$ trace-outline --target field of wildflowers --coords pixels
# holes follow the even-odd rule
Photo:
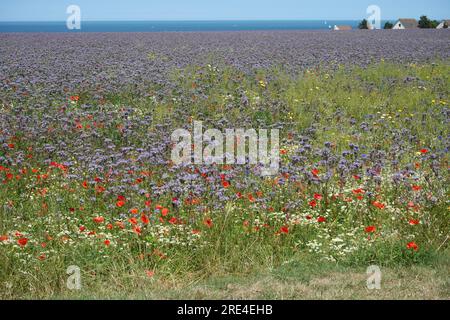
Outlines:
[[[284,67],[274,66],[242,68],[221,58],[170,68],[166,65],[172,58],[153,51],[145,56],[150,65],[156,60],[163,65],[164,75],[131,85],[116,80],[121,78],[98,66],[97,79],[91,74],[85,86],[81,75],[73,79],[60,68],[54,76],[25,80],[4,54],[0,114],[0,298],[102,297],[117,293],[171,289],[181,285],[187,287],[218,276],[237,276],[250,278],[257,274],[307,281],[316,270],[342,270],[377,265],[383,268],[416,268],[442,261],[448,272],[449,201],[448,176],[450,63],[447,56],[406,59],[370,59],[362,56],[358,63],[334,63]],[[204,128],[276,128],[280,130],[280,169],[276,176],[261,177],[259,165],[173,165],[170,155],[173,144],[169,135],[177,128],[191,129],[194,121],[203,121]],[[68,266],[77,266],[81,273],[81,290],[71,290],[66,286]],[[297,265],[302,270],[287,278],[282,276]],[[8,38],[2,53],[10,52],[14,38]],[[438,293],[438,297],[448,297],[448,285]],[[57,86],[63,77],[68,77],[68,86]],[[212,297],[196,292],[191,297]],[[448,41],[440,44],[448,50]],[[48,72],[44,67],[35,72]],[[52,70],[59,66],[47,65]]]

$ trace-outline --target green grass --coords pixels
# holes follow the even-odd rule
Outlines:
[[[448,253],[427,263],[409,266],[381,267],[381,278],[380,289],[371,290],[367,288],[367,267],[348,267],[327,263],[319,264],[315,261],[294,258],[274,269],[256,273],[244,274],[239,273],[204,276],[197,274],[183,275],[185,276],[156,275],[151,278],[143,276],[142,272],[109,268],[110,272],[103,275],[84,275],[81,290],[68,290],[62,283],[59,290],[53,282],[41,284],[39,290],[35,292],[32,287],[26,289],[27,295],[22,296],[15,294],[13,289],[4,288],[2,299],[18,298],[75,299],[242,299],[383,299],[450,299],[449,258]]]

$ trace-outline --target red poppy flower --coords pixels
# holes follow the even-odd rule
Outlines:
[[[106,239],[104,242],[105,245],[108,246],[110,245],[110,240]]]
[[[80,232],[82,232],[86,229],[85,226],[80,226],[79,229]]]
[[[315,200],[311,200],[309,203],[309,205],[313,208],[315,208],[317,206],[317,202]]]
[[[322,223],[322,222],[326,222],[326,218],[322,216],[321,216],[317,218],[317,222]]]
[[[17,243],[22,247],[26,246],[27,242],[28,242],[28,238],[21,238],[17,240]]]
[[[120,221],[117,221],[115,224],[118,228],[123,229],[125,228],[124,223]]]
[[[352,193],[355,194],[360,194],[364,193],[364,190],[361,188],[356,189],[352,190]]]
[[[95,186],[95,191],[98,193],[103,193],[106,189],[106,188],[100,185],[96,185],[98,186]]]
[[[411,219],[409,221],[410,226],[411,225],[417,225],[421,222],[419,220]]]
[[[133,229],[133,230],[137,235],[141,235],[141,231],[142,232],[140,227],[139,226],[135,226]]]
[[[248,196],[247,196],[249,201],[252,202],[256,201],[255,200],[252,194],[248,194]]]
[[[204,220],[204,224],[208,227],[211,228],[213,224],[212,219],[208,218]]]
[[[224,188],[228,188],[230,185],[231,184],[227,181],[222,181],[222,184]]]
[[[422,187],[417,185],[413,185],[412,188],[414,191],[419,191],[423,188]]]
[[[167,216],[169,212],[169,209],[167,208],[163,208],[161,211],[162,216]]]
[[[314,169],[310,172],[314,175],[313,176],[317,177],[319,173],[319,170],[318,169]]]
[[[424,148],[425,149],[421,149],[420,152],[420,153],[425,154],[429,152],[429,150]]]
[[[130,213],[135,214],[139,213],[138,212],[138,209],[136,208],[132,208],[131,210],[130,208]]]
[[[113,229],[113,225],[110,223],[106,225],[106,229],[111,230]]]
[[[379,209],[384,209],[385,207],[385,205],[384,204],[377,201],[375,201],[374,200],[373,205]]]
[[[146,216],[148,215],[143,215],[141,216],[141,220],[144,224],[148,224],[150,222],[148,217]]]
[[[314,195],[314,199],[319,200],[321,200],[323,198],[322,195],[315,193]]]
[[[280,228],[280,232],[286,234],[290,233],[289,232],[289,230],[287,226],[283,226]]]
[[[124,206],[125,204],[125,202],[121,200],[120,200],[116,202],[116,206],[119,207],[119,208]]]
[[[153,277],[154,275],[154,271],[150,270],[146,270],[145,272],[148,277]]]
[[[413,240],[412,242],[410,242],[406,245],[407,249],[411,249],[415,251],[417,251],[419,247],[418,246]]]
[[[62,164],[55,162],[51,162],[50,165],[50,167],[53,167],[58,168],[64,171],[67,171],[68,168]]]
[[[173,217],[169,220],[170,225],[171,224],[176,224],[178,222],[177,218]]]
[[[365,232],[368,233],[374,233],[376,231],[376,227],[374,226],[368,226],[365,228]]]
[[[312,216],[311,215],[307,215],[305,218],[308,220],[311,220],[312,218]]]
[[[126,199],[123,195],[119,195],[117,198],[118,201],[124,201],[125,203]]]
[[[136,225],[138,221],[137,220],[137,219],[133,217],[134,218],[131,218],[128,220],[131,224]]]
[[[96,223],[102,223],[104,222],[104,218],[101,216],[97,217],[96,217],[92,220]]]

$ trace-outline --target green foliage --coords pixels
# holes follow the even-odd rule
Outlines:
[[[387,21],[384,26],[384,29],[392,29],[394,25],[394,24],[388,21]]]
[[[435,28],[438,26],[439,22],[435,20],[429,20],[427,16],[423,15],[424,16],[421,16],[418,24],[419,28]]]
[[[364,19],[359,23],[358,28],[361,29],[369,29],[369,27],[367,19]]]

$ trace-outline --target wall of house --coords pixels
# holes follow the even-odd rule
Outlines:
[[[401,22],[398,21],[394,26],[393,29],[405,29]]]

